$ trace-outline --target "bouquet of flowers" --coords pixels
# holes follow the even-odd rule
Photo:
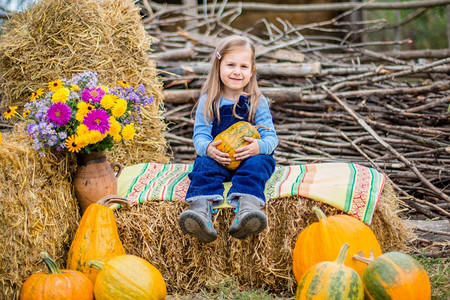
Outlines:
[[[146,97],[144,84],[134,88],[124,81],[118,81],[119,87],[112,89],[99,85],[96,72],[87,71],[76,75],[71,80],[59,79],[49,82],[47,94],[42,88],[31,94],[31,100],[24,105],[24,119],[28,121],[27,134],[33,138],[33,148],[44,155],[44,150],[51,150],[86,153],[97,151],[111,150],[116,143],[132,139],[135,134],[135,121],[140,122],[139,113],[142,106],[150,104],[154,101],[153,97]]]

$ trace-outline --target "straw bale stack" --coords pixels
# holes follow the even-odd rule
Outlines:
[[[219,235],[217,240],[210,244],[201,244],[193,238],[182,233],[178,225],[178,215],[187,208],[187,204],[179,202],[150,202],[127,209],[120,209],[115,212],[121,239],[127,252],[147,259],[161,271],[166,281],[169,293],[197,292],[206,287],[212,287],[227,278],[233,277],[242,287],[261,288],[276,292],[294,292],[296,287],[292,269],[292,251],[299,233],[308,225],[317,221],[317,217],[311,211],[312,205],[318,205],[328,215],[339,213],[337,209],[325,204],[301,197],[273,199],[268,201],[265,210],[268,216],[268,228],[259,235],[241,241],[228,236],[227,230],[233,219],[233,213],[229,209],[221,210],[215,218],[214,223]],[[392,190],[392,186],[388,183],[383,192],[371,226],[384,251],[399,250],[404,249],[409,232],[395,212],[399,201]]]
[[[73,162],[67,157],[58,157],[51,155],[40,157],[30,144],[30,140],[26,134],[24,126],[17,126],[15,130],[9,133],[3,134],[3,142],[0,148],[0,251],[1,255],[0,272],[0,299],[15,299],[25,279],[34,273],[40,271],[47,271],[39,256],[40,251],[46,250],[57,262],[61,266],[65,266],[68,248],[78,225],[80,217],[77,201],[73,197],[71,178]]]
[[[118,80],[125,80],[135,86],[142,83],[156,100],[142,115],[141,133],[117,155],[119,160],[134,163],[148,161],[167,162],[166,153],[167,146],[163,134],[165,125],[161,117],[162,103],[162,84],[158,79],[155,63],[149,59],[151,38],[143,27],[139,13],[139,9],[132,0],[117,1],[113,0],[41,0],[21,13],[15,13],[3,26],[3,34],[0,38],[0,88],[2,95],[0,102],[0,110],[9,105],[20,106],[29,99],[30,95],[39,88],[45,87],[48,82],[60,78],[69,78],[84,70],[97,71],[101,84],[114,87]],[[141,153],[135,153],[138,147]]]
[[[127,165],[142,162],[153,161],[163,163],[169,162],[166,156],[167,145],[163,135],[166,125],[161,117],[162,105],[162,85],[159,81],[154,63],[148,58],[151,40],[143,27],[137,8],[132,0],[117,1],[113,0],[41,0],[22,13],[16,13],[4,25],[0,43],[0,108],[10,105],[22,106],[30,98],[31,92],[44,87],[50,81],[60,78],[70,78],[75,74],[86,70],[97,71],[101,84],[113,87],[118,80],[126,80],[133,86],[143,83],[155,102],[141,112],[142,123],[133,141],[119,147],[118,151],[110,154],[111,161],[115,160]],[[80,219],[78,204],[74,197],[71,177],[75,171],[75,161],[64,154],[41,157],[33,150],[23,124],[17,123],[13,132],[3,134],[3,143],[0,147],[0,231],[0,251],[2,258],[0,265],[1,288],[0,299],[12,299],[17,296],[21,286],[29,275],[46,269],[39,259],[39,252],[46,249],[61,267],[66,265],[67,252]]]

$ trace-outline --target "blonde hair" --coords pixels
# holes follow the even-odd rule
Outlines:
[[[220,96],[223,89],[223,84],[220,78],[220,68],[221,58],[231,51],[238,49],[245,48],[250,49],[252,56],[252,64],[251,68],[255,69],[248,83],[244,88],[244,96],[250,97],[249,106],[249,122],[254,122],[254,118],[261,96],[257,83],[255,63],[255,48],[252,42],[246,37],[237,35],[233,35],[223,39],[217,47],[211,57],[211,68],[206,80],[201,90],[201,94],[207,94],[204,110],[205,122],[208,120],[212,121],[216,116],[220,123]],[[237,104],[237,100],[233,108],[233,115],[238,118],[241,118],[236,114],[235,109]]]

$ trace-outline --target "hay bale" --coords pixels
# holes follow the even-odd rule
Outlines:
[[[149,59],[151,37],[147,33],[141,21],[138,8],[132,0],[117,1],[113,0],[87,0],[83,1],[73,0],[41,0],[23,12],[14,14],[3,26],[3,33],[0,39],[0,88],[2,95],[0,110],[9,105],[20,106],[30,98],[31,93],[46,86],[47,82],[60,78],[70,78],[77,73],[85,70],[96,71],[102,84],[108,86],[115,86],[118,80],[125,80],[135,86],[142,83],[156,100],[141,116],[143,121],[141,133],[136,136],[134,140],[115,155],[116,160],[130,164],[147,161],[167,163],[166,152],[167,147],[163,134],[165,127],[164,120],[160,117],[162,108],[162,84],[158,78],[155,63]]]
[[[162,123],[161,118],[158,113],[151,111],[154,107],[149,109],[143,108],[140,115],[141,117],[141,123],[137,129],[135,137],[131,141],[127,141],[122,145],[117,146],[119,151],[110,151],[107,155],[110,162],[116,161],[126,166],[142,163],[153,162],[165,164],[169,163],[170,158],[167,155],[168,145],[161,130],[165,130]]]
[[[312,205],[318,205],[328,215],[339,213],[337,209],[325,204],[301,197],[290,198],[268,200],[265,210],[268,216],[268,228],[259,235],[241,241],[228,236],[227,230],[233,219],[232,210],[221,210],[215,218],[214,223],[218,233],[218,239],[210,244],[201,244],[194,238],[184,235],[178,227],[178,215],[187,208],[187,204],[180,202],[151,202],[135,206],[130,209],[122,209],[115,212],[121,239],[127,253],[134,254],[147,259],[161,271],[167,283],[169,293],[197,292],[206,287],[214,285],[231,276],[243,287],[261,288],[275,292],[295,292],[296,285],[292,270],[292,251],[299,232],[318,219],[311,211]],[[399,200],[392,191],[392,187],[388,184],[383,192],[371,226],[384,251],[399,250],[404,249],[408,232],[401,220],[395,213]]]
[[[329,215],[340,212],[328,205],[300,197],[269,200],[265,209],[268,216],[268,229],[258,236],[241,241],[230,237],[226,232],[234,216],[230,210],[222,210],[215,218],[215,225],[219,233],[218,241],[205,245],[182,233],[178,225],[178,215],[188,207],[184,202],[153,202],[122,209],[115,212],[121,239],[127,252],[147,259],[161,271],[167,283],[169,293],[197,292],[206,287],[214,285],[231,276],[243,287],[256,287],[276,292],[294,292],[295,281],[292,271],[292,250],[299,232],[317,219],[311,211],[312,205],[318,205]],[[38,256],[40,250],[47,250],[61,266],[65,266],[68,250],[80,218],[78,206],[72,192],[71,176],[74,172],[74,161],[68,157],[50,155],[41,157],[33,150],[23,125],[16,127],[14,131],[3,136],[4,142],[0,149],[0,182],[7,187],[0,190],[1,207],[0,214],[0,250],[3,254],[0,269],[2,287],[0,298],[11,299],[17,295],[22,284],[29,275],[45,269]],[[388,183],[382,195],[371,225],[384,251],[403,250],[408,232],[395,212],[399,201]]]
[[[143,27],[137,7],[132,0],[117,1],[113,0],[42,0],[20,13],[16,13],[2,26],[3,32],[0,38],[0,110],[9,105],[22,106],[38,88],[45,88],[47,83],[58,78],[70,78],[77,73],[86,70],[97,71],[101,84],[113,87],[118,80],[125,80],[135,86],[143,84],[156,101],[141,112],[142,123],[133,141],[119,147],[119,151],[110,154],[111,161],[116,160],[126,165],[151,161],[167,163],[166,151],[167,147],[163,134],[165,127],[164,121],[161,117],[162,105],[162,84],[157,77],[156,65],[147,57],[150,52],[150,38]],[[38,256],[40,251],[45,250],[56,259],[59,266],[65,266],[68,250],[80,218],[78,204],[74,197],[71,177],[75,170],[75,160],[63,154],[41,157],[33,150],[23,124],[16,124],[15,131],[3,135],[3,144],[0,148],[0,181],[2,185],[0,192],[1,205],[0,214],[0,252],[3,258],[0,264],[1,286],[0,299],[12,299],[18,295],[21,286],[27,277],[36,272],[46,270]]]
[[[2,255],[0,266],[0,278],[1,283],[0,294],[0,299],[15,299],[24,281],[35,272],[47,271],[39,256],[39,252],[45,250],[54,258],[60,266],[65,267],[68,249],[79,222],[78,204],[73,195],[70,177],[73,161],[65,157],[57,157],[53,155],[41,157],[33,150],[28,137],[25,132],[24,126],[20,126],[10,133],[3,134],[3,143],[0,147],[0,180],[2,188],[0,190],[0,251]]]

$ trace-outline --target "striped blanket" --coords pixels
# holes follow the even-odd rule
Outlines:
[[[275,172],[266,184],[265,194],[267,199],[280,198],[298,195],[329,204],[338,209],[361,220],[366,223],[370,224],[385,182],[385,176],[374,169],[360,165],[349,163],[319,163],[312,164],[285,166],[277,166]],[[144,163],[125,167],[118,179],[118,194],[128,199],[132,205],[154,200],[184,201],[190,181],[187,175],[193,169],[193,164],[171,164]],[[232,184],[228,181],[225,185],[225,196]]]

